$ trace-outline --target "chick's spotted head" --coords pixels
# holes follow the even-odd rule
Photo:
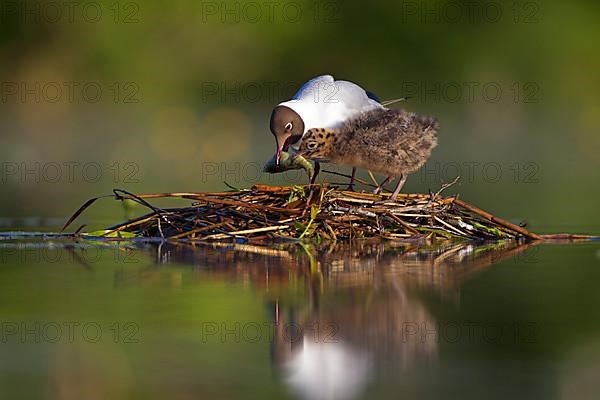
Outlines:
[[[334,132],[326,129],[315,128],[307,131],[300,142],[298,149],[298,153],[304,157],[317,161],[324,161],[329,160],[332,152],[332,147],[334,142],[335,134]]]

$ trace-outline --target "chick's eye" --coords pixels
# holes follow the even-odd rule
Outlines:
[[[290,122],[286,124],[284,128],[287,131],[291,131],[293,127],[292,123]]]
[[[309,150],[313,150],[317,148],[317,143],[315,142],[309,142],[307,143],[307,147]]]

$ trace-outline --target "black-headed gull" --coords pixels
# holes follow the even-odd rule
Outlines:
[[[278,163],[283,151],[287,151],[290,146],[296,144],[309,129],[316,128],[334,128],[339,126],[349,119],[367,111],[385,108],[376,96],[350,81],[336,80],[330,75],[323,75],[312,79],[303,85],[292,99],[281,103],[274,108],[270,121],[270,129],[275,137],[277,146],[276,159]],[[312,182],[316,179],[319,169],[319,163],[315,162],[315,172]],[[355,169],[353,169],[351,186],[354,180]]]

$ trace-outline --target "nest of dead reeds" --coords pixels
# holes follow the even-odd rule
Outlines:
[[[459,239],[470,240],[534,240],[543,238],[538,235],[462,201],[456,196],[442,196],[440,192],[433,194],[400,194],[396,201],[391,201],[388,194],[379,195],[341,190],[328,185],[284,186],[257,185],[250,189],[225,192],[183,193],[171,193],[136,195],[116,188],[111,196],[118,200],[132,200],[148,208],[150,213],[92,234],[108,238],[152,238],[187,241],[220,241],[253,242],[302,239],[347,241],[355,239],[380,238],[395,240],[412,240],[419,239],[435,241]],[[179,198],[192,203],[181,208],[159,208],[149,202],[159,198]],[[64,228],[68,227],[82,212],[101,197],[87,201],[69,220]]]

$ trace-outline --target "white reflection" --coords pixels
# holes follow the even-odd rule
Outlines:
[[[286,381],[300,397],[308,399],[350,399],[361,393],[368,382],[370,374],[369,361],[365,355],[358,352],[340,342],[327,343],[316,341],[311,336],[304,336],[301,348],[297,349],[285,366]]]

